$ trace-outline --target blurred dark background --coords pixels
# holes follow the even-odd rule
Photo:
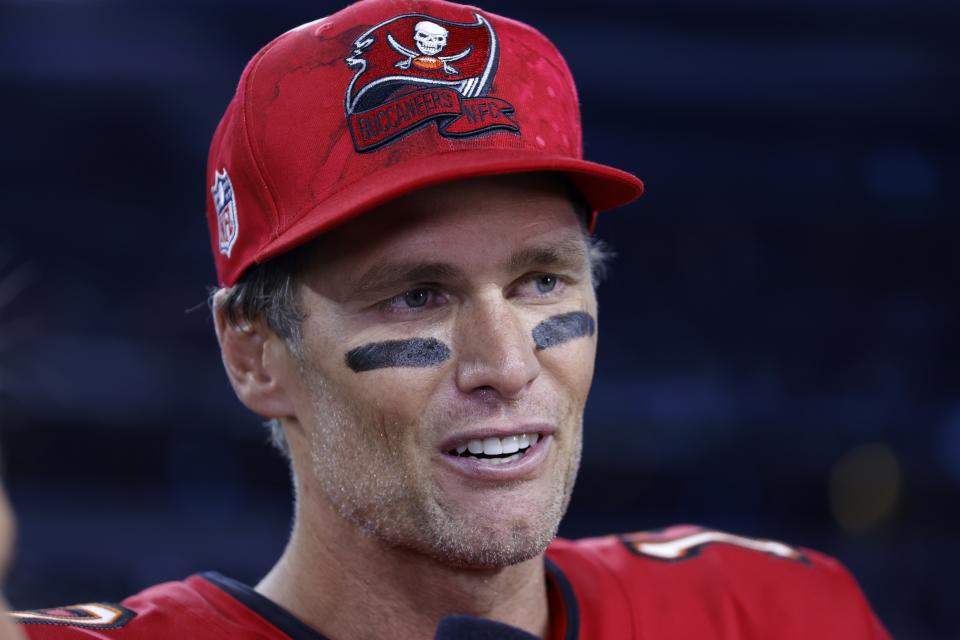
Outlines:
[[[960,406],[957,283],[960,75],[960,4],[944,0],[739,0],[600,0],[574,4],[492,0],[482,6],[540,27],[564,51],[580,87],[588,158],[631,169],[646,180],[649,192],[634,206],[602,217],[598,230],[620,253],[611,277],[600,289],[602,337],[595,385],[588,411],[584,467],[563,535],[581,536],[691,522],[817,548],[840,558],[857,575],[876,610],[898,638],[955,638],[960,630],[958,536],[960,530]],[[247,59],[274,35],[340,8],[328,2],[0,1],[0,114],[2,118],[0,258],[0,405],[5,473],[20,525],[19,558],[7,591],[17,608],[122,597],[152,583],[210,568],[255,583],[284,545],[291,513],[286,466],[265,444],[265,431],[235,400],[223,375],[204,299],[214,277],[203,211],[207,144]]]

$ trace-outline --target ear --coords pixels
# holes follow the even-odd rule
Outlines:
[[[251,323],[244,321],[238,324],[231,321],[227,314],[225,302],[226,292],[222,290],[215,294],[213,309],[215,328],[226,373],[237,396],[244,405],[258,415],[269,418],[280,418],[295,415],[292,391],[297,378],[291,373],[296,370],[285,342],[262,322]]]

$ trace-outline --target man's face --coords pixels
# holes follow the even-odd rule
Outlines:
[[[551,541],[568,503],[580,459],[582,414],[594,370],[596,305],[586,247],[571,201],[558,178],[540,174],[463,181],[422,190],[348,223],[317,242],[302,279],[303,343],[294,401],[308,455],[298,454],[300,485],[312,487],[346,519],[390,545],[409,549],[454,566],[501,567],[534,557]]]

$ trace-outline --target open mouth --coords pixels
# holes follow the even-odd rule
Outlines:
[[[451,456],[471,458],[485,461],[491,464],[502,464],[520,459],[537,443],[540,438],[538,432],[516,436],[507,436],[502,438],[492,437],[481,439],[472,439],[461,443],[447,452]]]

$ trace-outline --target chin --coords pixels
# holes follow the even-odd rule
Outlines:
[[[456,509],[438,508],[420,523],[418,543],[419,551],[448,566],[476,569],[498,569],[521,563],[541,555],[554,538],[568,501],[564,495],[552,495],[539,504],[517,504],[515,509],[506,509],[498,512],[480,511],[464,512]]]
[[[437,495],[420,503],[422,510],[418,515],[414,546],[417,551],[449,566],[472,569],[500,569],[530,560],[542,554],[555,537],[570,500],[579,460],[579,455],[560,476],[542,486],[524,491],[518,485],[513,491],[495,492],[501,494],[493,500],[491,495],[477,496],[472,508],[464,503],[463,497],[436,500]]]
[[[469,569],[499,569],[518,564],[536,557],[543,553],[556,534],[556,525],[548,528],[531,528],[526,523],[508,527],[506,531],[491,527],[474,528],[468,533],[462,530],[459,535],[449,535],[436,537],[420,551],[447,566]]]

